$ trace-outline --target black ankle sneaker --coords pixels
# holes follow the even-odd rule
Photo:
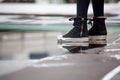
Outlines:
[[[106,45],[107,41],[107,31],[105,23],[105,19],[107,18],[93,18],[93,25],[91,29],[89,31],[89,44],[92,45],[92,44],[97,46],[102,45]]]
[[[84,18],[78,17],[76,18],[72,18],[69,20],[74,20],[74,22],[73,26],[74,26],[72,30],[70,30],[67,34],[63,35],[61,35],[58,37],[58,41],[62,42],[60,43],[65,42],[71,42],[75,43],[79,42],[77,43],[82,42],[88,42],[88,36],[87,23],[87,18]]]

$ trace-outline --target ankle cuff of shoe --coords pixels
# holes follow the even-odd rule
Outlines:
[[[102,18],[97,17],[93,17],[93,20],[99,20],[97,19],[102,20],[106,20],[107,18],[106,17]]]

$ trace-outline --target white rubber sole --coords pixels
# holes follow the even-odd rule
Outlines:
[[[66,43],[62,44],[58,44],[58,47],[61,48],[64,46],[75,46],[78,47],[76,46],[80,47],[78,46],[84,47],[88,47],[90,45],[87,43]]]
[[[58,43],[62,43],[60,44],[65,43],[75,43],[73,44],[77,43],[75,44],[84,43],[88,43],[89,40],[88,37],[76,38],[65,38],[61,35],[60,35],[57,37]]]
[[[105,35],[102,35],[98,36],[89,36],[89,44],[107,44],[107,36]]]

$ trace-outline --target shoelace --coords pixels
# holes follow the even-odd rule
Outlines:
[[[73,17],[69,19],[69,21],[73,21],[75,19],[77,19],[77,18],[75,17]],[[84,18],[81,17],[79,18],[78,19],[81,19],[81,21],[84,21],[88,19]]]
[[[91,24],[89,25],[93,26],[93,19],[89,18],[86,20],[88,20],[88,24]]]
[[[88,21],[87,24],[91,24],[89,25],[93,26],[93,19],[91,18],[81,18],[81,21],[83,21],[87,20]],[[72,21],[77,18],[75,17],[73,17],[68,20],[70,21]]]

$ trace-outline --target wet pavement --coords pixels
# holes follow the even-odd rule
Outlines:
[[[105,75],[106,74],[113,69],[119,65],[117,64],[120,64],[120,62],[118,62],[118,60],[104,56],[100,55],[87,55],[81,54],[77,54],[75,55],[67,55],[55,57],[47,58],[42,60],[35,64],[33,64],[21,70],[13,72],[13,73],[5,75],[0,78],[2,80],[32,80],[36,79],[37,80],[41,79],[48,80],[65,80],[69,79],[70,80],[80,80],[78,79],[85,80],[98,80],[102,79]]]
[[[66,49],[62,48],[58,48],[57,41],[57,36],[61,34],[62,34],[66,33],[61,31],[60,32],[56,31],[36,31],[32,32],[32,31],[2,32],[0,34],[0,80],[41,80],[39,79],[46,80],[95,80],[119,80],[120,70],[119,66],[120,64],[120,29],[119,25],[118,27],[109,27],[108,30],[108,42],[106,46],[102,47],[96,47],[88,49],[89,48],[81,50],[80,46],[80,51],[75,53],[70,52]]]

